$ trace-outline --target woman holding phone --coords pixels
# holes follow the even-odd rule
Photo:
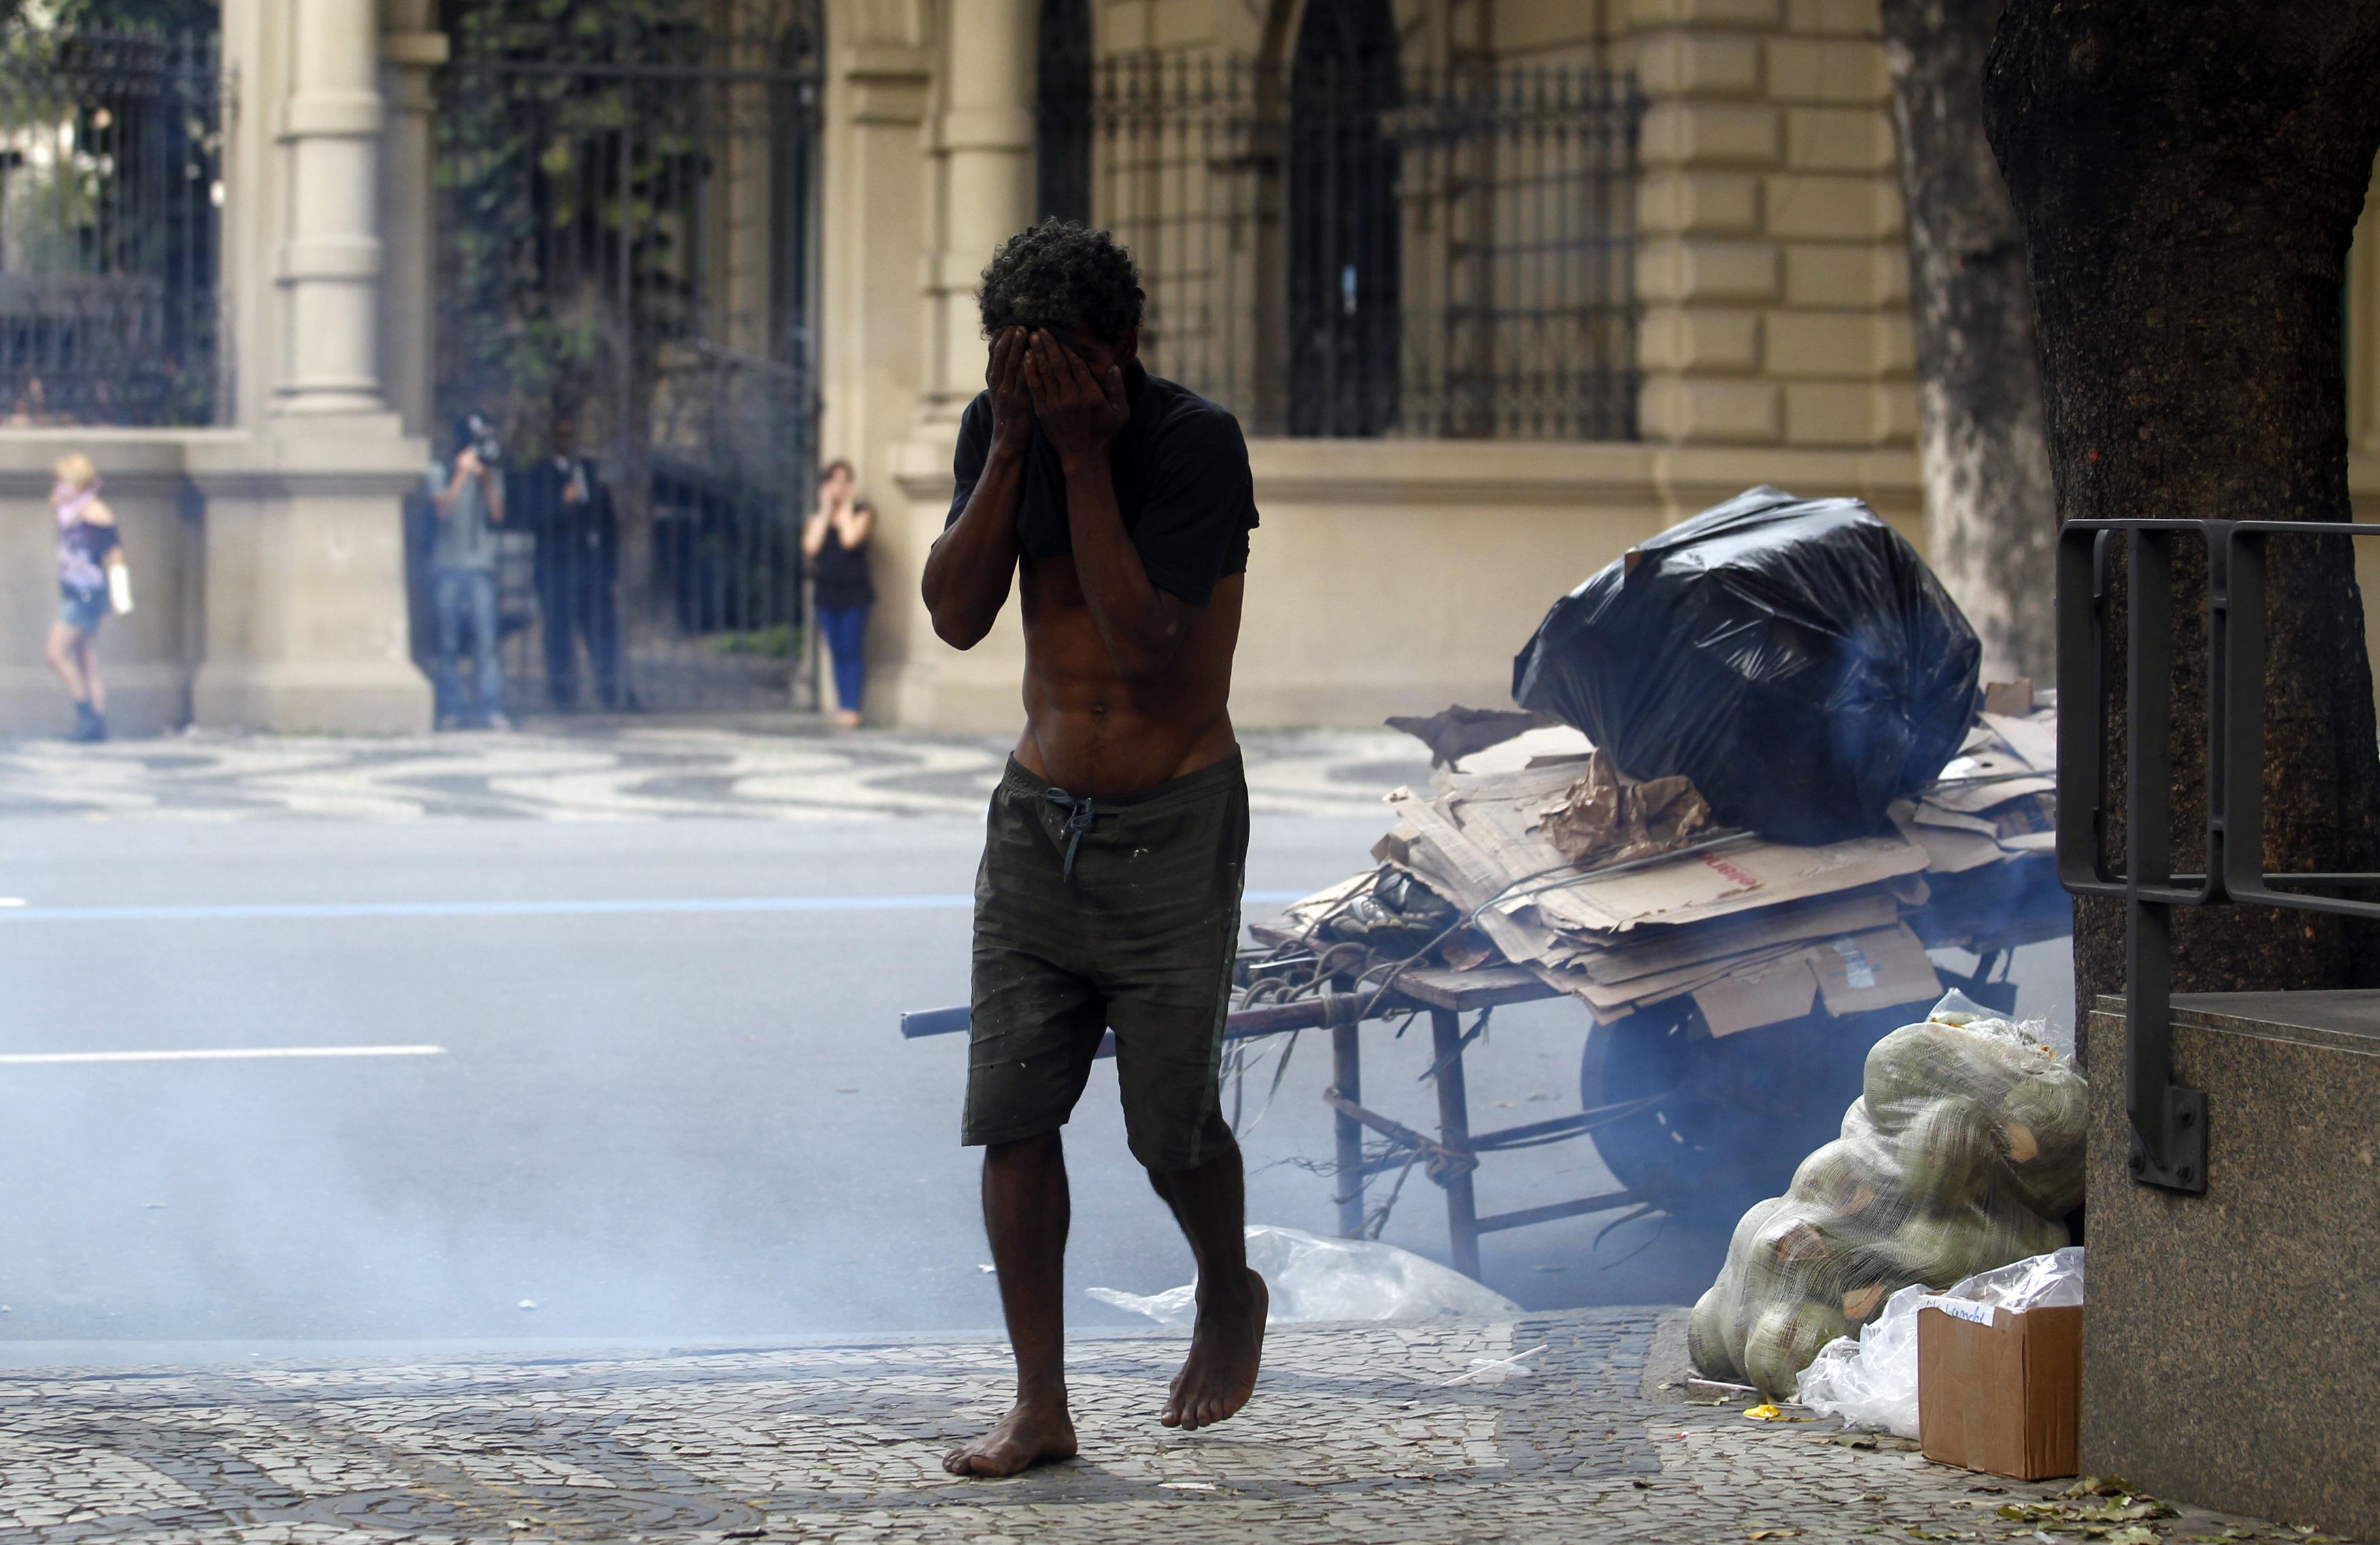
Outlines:
[[[109,612],[128,613],[131,607],[128,574],[115,513],[98,496],[100,481],[92,462],[80,453],[71,453],[57,462],[50,505],[55,529],[60,608],[47,638],[46,659],[65,685],[74,704],[76,723],[71,740],[92,743],[105,739],[104,688],[93,647],[102,623]]]
[[[864,644],[868,617],[876,595],[868,571],[868,544],[874,519],[873,505],[856,498],[851,464],[838,458],[821,472],[819,504],[806,524],[801,545],[813,575],[813,600],[820,632],[830,651],[838,706],[833,719],[841,728],[855,728],[861,723],[865,676]]]

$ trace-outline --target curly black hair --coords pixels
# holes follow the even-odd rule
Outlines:
[[[1014,236],[1004,243],[983,272],[979,303],[985,336],[1017,324],[1057,324],[1107,343],[1116,343],[1139,325],[1145,296],[1130,254],[1105,231],[1093,230],[1078,223],[1050,218]]]

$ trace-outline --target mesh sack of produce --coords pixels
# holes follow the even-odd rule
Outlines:
[[[1829,1341],[1854,1332],[1904,1286],[1948,1287],[1977,1272],[2062,1248],[2070,1241],[2062,1218],[2082,1200],[2085,1085],[2071,1065],[2044,1044],[2039,1023],[2011,1024],[1952,991],[1922,1021],[1902,1027],[1875,1044],[1865,1063],[1863,1095],[1847,1110],[1840,1137],[1804,1158],[1786,1195],[1759,1202],[1739,1220],[1718,1281],[1694,1308],[1688,1329],[1692,1360],[1704,1376],[1754,1385],[1773,1398],[1791,1398],[1801,1371]]]
[[[1638,781],[1682,774],[1692,780],[1719,821],[1792,844],[1824,844],[1881,830],[1888,804],[1935,780],[1968,733],[1981,649],[1971,627],[1912,547],[1856,499],[1804,500],[1764,485],[1641,542],[1555,604],[1514,663],[1514,701],[1574,724]]]

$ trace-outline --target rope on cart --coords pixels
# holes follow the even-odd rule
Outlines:
[[[1400,1169],[1394,1185],[1378,1206],[1367,1212],[1359,1228],[1361,1237],[1375,1240],[1379,1238],[1416,1161],[1423,1150],[1416,1147],[1408,1150],[1404,1163]]]

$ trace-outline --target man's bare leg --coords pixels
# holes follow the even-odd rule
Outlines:
[[[986,1148],[982,1188],[984,1216],[1018,1374],[1017,1403],[990,1433],[946,1454],[944,1467],[952,1473],[993,1477],[1014,1475],[1036,1464],[1072,1458],[1078,1448],[1068,1408],[1063,1363],[1063,1258],[1070,1220],[1070,1197],[1060,1135],[1053,1133]]]
[[[1248,1402],[1257,1380],[1268,1304],[1266,1283],[1245,1262],[1244,1174],[1240,1151],[1234,1143],[1211,1161],[1192,1170],[1151,1176],[1152,1185],[1168,1204],[1190,1243],[1198,1264],[1197,1315],[1190,1354],[1172,1384],[1160,1418],[1163,1424],[1191,1429],[1227,1419]]]

